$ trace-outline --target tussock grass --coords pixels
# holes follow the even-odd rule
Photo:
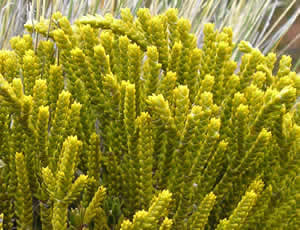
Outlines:
[[[249,41],[253,46],[259,48],[264,54],[275,49],[283,36],[295,21],[299,15],[300,9],[295,10],[290,14],[292,9],[296,4],[296,0],[268,0],[264,1],[258,0],[175,0],[72,0],[0,0],[1,11],[0,12],[0,48],[9,48],[9,39],[13,36],[23,33],[24,28],[23,25],[26,21],[33,24],[43,18],[49,18],[53,12],[60,11],[72,22],[81,15],[92,14],[102,14],[110,13],[117,17],[120,13],[120,8],[129,7],[134,15],[140,7],[148,7],[154,15],[164,12],[167,8],[178,8],[180,16],[190,19],[192,23],[192,29],[199,39],[199,44],[201,47],[203,36],[203,25],[208,22],[213,22],[216,26],[220,30],[226,26],[232,27],[234,31],[234,42],[238,43],[239,41],[244,40]],[[277,8],[283,6],[286,8],[280,17],[272,24],[274,13]],[[279,50],[280,55],[292,44],[287,44]],[[237,60],[241,57],[236,48],[233,57]],[[292,41],[292,43],[299,39],[299,36]],[[286,16],[289,12],[289,17]]]

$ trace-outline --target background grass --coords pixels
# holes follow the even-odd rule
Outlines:
[[[295,22],[300,13],[300,9],[297,5],[297,0],[235,0],[133,0],[0,0],[0,48],[9,48],[9,39],[13,36],[22,34],[24,30],[23,23],[35,23],[42,18],[50,18],[52,13],[59,10],[72,22],[81,15],[92,14],[102,14],[111,13],[118,18],[120,12],[120,8],[129,7],[134,15],[140,7],[145,7],[150,8],[152,14],[158,14],[164,11],[168,8],[174,7],[179,9],[179,15],[191,20],[193,32],[199,37],[199,46],[201,46],[203,37],[202,29],[204,24],[208,22],[213,22],[219,30],[227,26],[231,26],[234,31],[234,41],[237,42],[244,40],[249,41],[253,46],[258,48],[265,54],[270,51],[277,51],[279,55],[285,52],[300,39],[300,35],[293,38],[291,43],[287,42],[278,46],[283,37]],[[238,61],[240,57],[240,54],[235,50],[233,57]],[[296,60],[300,66],[300,60]]]

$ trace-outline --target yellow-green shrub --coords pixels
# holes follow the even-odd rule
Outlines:
[[[46,38],[34,48],[31,35],[11,39],[12,51],[0,51],[0,157],[5,164],[0,170],[0,210],[4,215],[4,229],[11,229],[17,224],[18,229],[123,229],[299,229],[299,212],[296,208],[296,198],[299,194],[299,149],[300,133],[299,106],[295,100],[299,96],[300,78],[290,70],[291,61],[289,57],[283,56],[276,75],[273,70],[277,55],[271,53],[266,56],[243,41],[238,47],[245,53],[239,66],[230,59],[234,47],[231,28],[226,28],[222,31],[215,31],[213,24],[207,24],[204,29],[204,43],[201,49],[197,47],[197,39],[190,31],[190,21],[177,17],[177,10],[171,9],[164,14],[152,17],[147,9],[140,10],[136,19],[125,8],[121,18],[90,16],[81,18],[73,25],[58,12],[49,21],[45,20],[35,25],[25,25],[29,32]]]

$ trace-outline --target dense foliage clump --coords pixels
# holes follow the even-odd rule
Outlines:
[[[56,230],[73,229],[218,229],[299,229],[299,212],[296,208],[296,199],[299,192],[299,171],[300,111],[296,99],[300,94],[300,77],[290,70],[292,60],[285,55],[281,59],[277,75],[273,70],[277,55],[271,53],[266,56],[245,42],[239,43],[239,48],[244,54],[240,67],[230,58],[235,45],[232,41],[232,29],[226,28],[216,32],[212,24],[204,25],[204,46],[198,49],[196,36],[190,33],[190,24],[188,20],[177,17],[177,10],[171,9],[159,16],[152,16],[147,9],[139,9],[136,20],[127,9],[123,9],[120,19],[115,19],[111,15],[83,17],[73,25],[59,13],[55,13],[52,18],[33,25],[26,25],[27,30],[45,38],[35,46],[30,35],[11,39],[12,51],[0,50],[0,158],[3,163],[0,169],[0,211],[4,229],[52,229]]]

